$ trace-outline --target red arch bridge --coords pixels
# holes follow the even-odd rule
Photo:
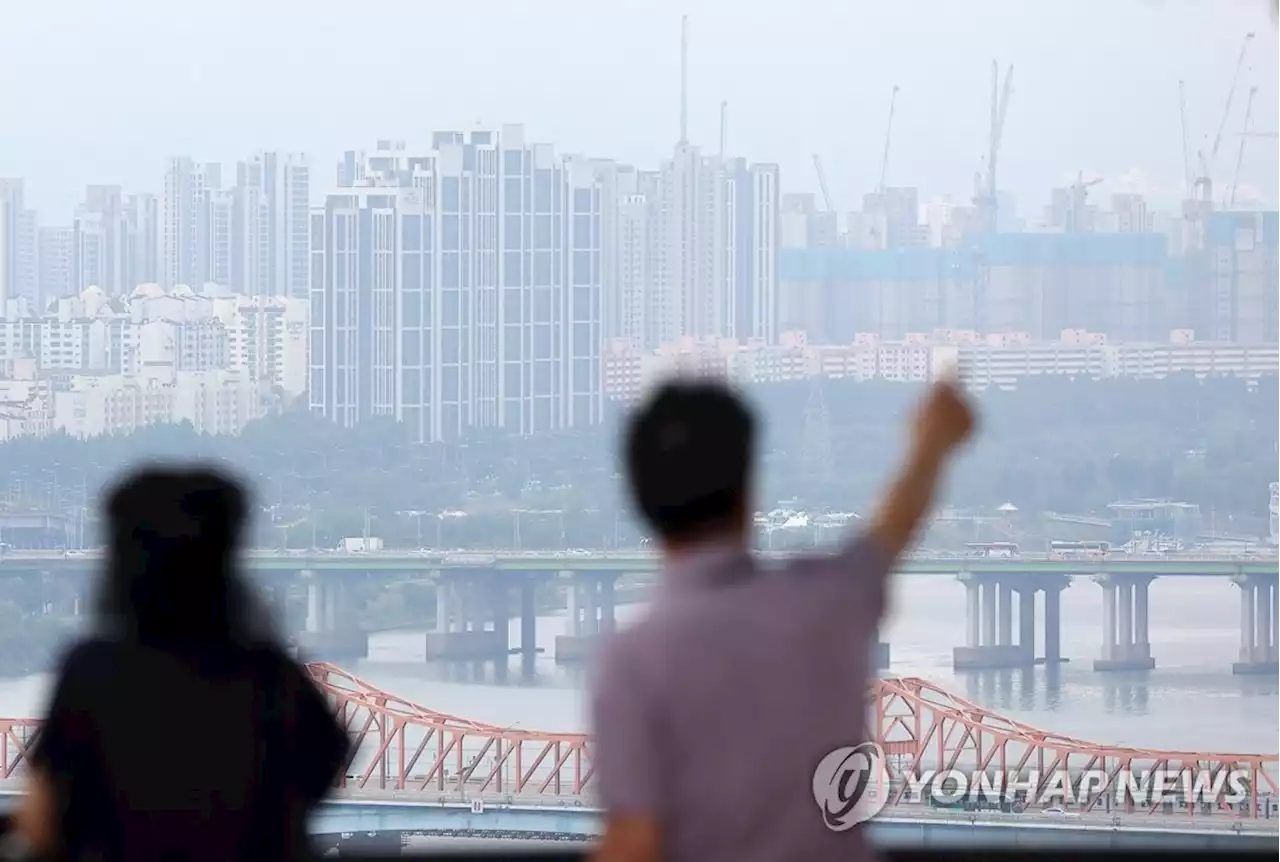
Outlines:
[[[921,678],[893,678],[876,680],[868,689],[871,735],[884,751],[891,779],[889,806],[918,805],[907,777],[950,772],[1036,776],[1037,786],[1019,785],[1032,800],[1069,788],[1067,808],[1083,813],[1114,812],[1248,818],[1271,816],[1277,793],[1278,755],[1146,749],[1100,744],[1040,729],[960,698]],[[593,799],[593,742],[587,734],[534,731],[515,725],[502,727],[433,710],[382,690],[333,665],[315,662],[307,667],[355,742],[353,756],[339,785],[354,796],[417,793],[423,802],[462,798],[495,798],[522,803],[591,806]],[[0,780],[21,778],[27,752],[38,736],[39,720],[0,718]],[[1187,803],[1173,789],[1160,798],[1133,790],[1131,777],[1161,771],[1168,787],[1244,787],[1243,794],[1205,794]]]

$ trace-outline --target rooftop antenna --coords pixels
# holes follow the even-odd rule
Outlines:
[[[726,151],[727,121],[727,117],[728,105],[727,101],[722,101],[720,107],[720,125],[719,154],[720,160],[724,159]]]
[[[688,15],[683,15],[681,21],[681,30],[680,111],[680,137],[679,142],[681,146],[687,145],[688,141],[687,133],[688,113]]]

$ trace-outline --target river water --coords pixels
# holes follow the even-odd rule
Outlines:
[[[974,673],[951,670],[951,648],[964,642],[964,588],[956,581],[934,577],[900,577],[895,580],[893,612],[886,630],[892,651],[892,674],[925,678],[966,699],[1044,729],[1107,744],[1195,751],[1275,753],[1280,732],[1280,680],[1274,677],[1233,677],[1230,670],[1239,648],[1240,593],[1225,579],[1169,577],[1153,583],[1150,602],[1150,635],[1157,668],[1147,673],[1094,673],[1090,666],[1102,648],[1102,589],[1083,577],[1062,593],[1062,654],[1071,661],[1054,674],[1042,667],[1024,671]],[[554,637],[565,632],[565,617],[549,616],[538,619],[538,645],[544,648],[531,684],[520,681],[518,657],[512,657],[508,683],[497,685],[493,666],[357,662],[347,669],[381,688],[428,707],[501,726],[529,730],[570,731],[586,728],[582,669],[557,666],[551,657]],[[25,717],[41,713],[49,683],[47,675],[0,680],[0,716]],[[618,611],[623,624],[643,609],[627,605]],[[511,642],[519,642],[514,622]]]

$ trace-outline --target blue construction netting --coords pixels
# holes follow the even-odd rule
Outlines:
[[[980,266],[1165,266],[1169,258],[1167,238],[1162,234],[1031,234],[994,234],[959,248],[918,248],[875,250],[847,249],[784,249],[780,257],[780,275],[783,280],[800,281],[918,280],[969,277]]]
[[[1262,212],[1234,212],[1214,213],[1210,216],[1207,231],[1208,242],[1212,245],[1232,245],[1235,240],[1235,232],[1237,228],[1251,228],[1256,226],[1258,218],[1261,217],[1263,239],[1263,245],[1276,249],[1280,236],[1280,214],[1272,210]]]

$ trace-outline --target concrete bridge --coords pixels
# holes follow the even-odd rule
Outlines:
[[[658,555],[642,551],[578,553],[537,551],[449,552],[402,550],[352,553],[286,550],[246,552],[246,564],[276,595],[297,579],[306,584],[308,612],[303,647],[327,658],[346,659],[366,653],[367,637],[351,625],[346,584],[357,578],[423,578],[436,584],[435,628],[425,636],[424,654],[432,659],[489,659],[514,653],[523,655],[525,672],[531,675],[537,648],[534,638],[535,588],[549,579],[562,583],[567,593],[568,621],[554,648],[557,660],[576,661],[589,655],[597,638],[615,629],[616,583],[621,576],[654,574],[660,565]],[[1099,656],[1093,667],[1100,671],[1152,669],[1157,658],[1151,654],[1148,611],[1153,580],[1171,577],[1217,578],[1240,589],[1240,651],[1232,672],[1243,674],[1280,673],[1280,608],[1276,557],[1247,555],[1233,557],[1190,554],[1077,556],[1030,554],[1002,558],[939,553],[910,555],[899,563],[898,574],[958,578],[966,585],[964,641],[953,650],[956,668],[996,669],[1062,661],[1060,595],[1080,575],[1092,580],[1104,591]],[[102,558],[99,551],[11,551],[0,555],[0,576],[67,577],[86,584]],[[508,644],[509,621],[516,614],[521,619],[519,645]],[[877,665],[889,667],[889,646],[877,644]],[[761,552],[766,564],[786,554]]]

